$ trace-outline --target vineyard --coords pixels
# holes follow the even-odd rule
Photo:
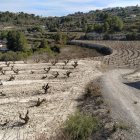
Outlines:
[[[135,90],[137,94],[140,91],[131,89],[122,83],[118,77],[123,73],[123,77],[126,81],[131,80],[132,82],[135,80],[139,81],[140,53],[139,42],[116,42],[102,41],[98,42],[88,41],[80,41],[80,44],[85,43],[89,45],[98,44],[108,47],[113,50],[112,54],[103,56],[102,55],[94,57],[71,59],[59,60],[55,59],[48,62],[38,61],[40,60],[30,61],[18,61],[0,62],[0,74],[1,72],[0,81],[0,119],[1,117],[0,126],[0,139],[6,140],[17,139],[37,139],[40,135],[45,134],[48,139],[53,136],[55,136],[66,120],[68,116],[76,111],[78,104],[77,100],[79,96],[83,95],[85,91],[85,87],[87,83],[100,76],[104,75],[104,70],[107,71],[108,69],[116,71],[111,71],[111,72],[104,76],[104,86],[107,87],[106,91],[108,91],[111,103],[117,102],[117,110],[113,109],[115,115],[116,111],[124,112],[119,105],[121,105],[122,101],[128,105],[126,110],[129,109],[133,114],[133,110],[135,110],[134,114],[137,119],[139,110],[132,105],[133,101],[136,105],[139,99],[136,95],[132,96]],[[117,85],[120,87],[119,92],[115,89],[118,89]],[[130,117],[128,120],[136,120]],[[126,95],[128,95],[128,100],[125,99]],[[124,93],[125,91],[129,91],[131,93]],[[115,78],[114,82],[112,82],[114,76]],[[131,113],[125,116],[129,117]],[[114,86],[115,82],[118,83]],[[120,97],[122,99],[120,102]],[[108,85],[110,81],[110,85]],[[133,72],[131,71],[136,70]]]
[[[0,65],[1,74],[0,97],[0,112],[1,112],[0,116],[1,120],[0,127],[0,139],[9,139],[7,140],[16,139],[35,139],[40,134],[45,133],[49,139],[49,137],[55,135],[59,128],[66,119],[68,115],[74,112],[76,108],[77,104],[76,99],[84,92],[85,84],[89,82],[101,74],[97,69],[100,63],[92,60],[69,60],[61,61],[57,60],[46,63],[32,63],[20,61],[18,62],[1,62]],[[91,66],[91,61],[93,62]]]
[[[73,41],[73,45],[74,44],[91,48],[95,48],[102,47],[110,48],[112,51],[112,53],[105,56],[94,57],[94,60],[99,61],[100,61],[104,64],[110,67],[111,68],[127,68],[136,69],[140,67],[140,52],[139,41],[88,41],[77,40]]]

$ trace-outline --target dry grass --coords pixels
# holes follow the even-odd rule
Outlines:
[[[81,47],[74,45],[66,45],[60,48],[60,53],[56,54],[49,55],[45,53],[36,55],[36,54],[29,58],[31,60],[41,59],[39,60],[42,61],[46,61],[46,62],[50,60],[57,59],[61,60],[74,59],[87,58],[91,57],[89,58],[100,56],[101,56],[103,55],[99,53],[94,49],[92,49]]]
[[[66,45],[65,47],[61,48],[61,53],[57,56],[61,59],[63,59],[70,58],[68,59],[81,58],[94,57],[101,56],[101,54],[99,53],[94,49],[85,48],[73,45]]]
[[[93,97],[97,97],[101,96],[101,92],[99,84],[95,81],[88,83],[85,89],[85,92],[84,97],[87,98],[93,96]]]
[[[104,72],[106,72],[108,70],[108,66],[105,64],[102,63],[97,67],[99,71]]]
[[[98,123],[97,119],[96,119],[92,116],[90,114],[86,114],[79,112],[75,112],[75,114],[69,116],[60,132],[60,134],[59,132],[55,138],[52,138],[52,140],[87,140],[91,135],[91,134],[95,133],[98,129]],[[39,140],[41,140],[40,138]]]

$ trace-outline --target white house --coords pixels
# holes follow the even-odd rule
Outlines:
[[[4,47],[3,46],[0,42],[0,48]]]
[[[133,14],[129,16],[132,18],[136,18],[137,16]]]

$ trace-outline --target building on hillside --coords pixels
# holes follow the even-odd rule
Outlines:
[[[135,18],[138,17],[134,14],[131,14],[130,16],[131,18]]]
[[[6,45],[6,41],[2,40],[0,40],[0,51],[8,51],[8,49]]]
[[[0,48],[4,47],[3,46],[1,42],[0,44]]]

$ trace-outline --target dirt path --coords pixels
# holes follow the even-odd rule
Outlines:
[[[132,134],[130,138],[132,140],[133,139],[139,140],[140,132],[140,90],[137,89],[129,86],[123,83],[122,75],[129,73],[132,73],[132,70],[120,69],[119,70],[115,69],[117,70],[112,70],[108,72],[104,75],[102,79],[103,85],[103,94],[107,102],[110,106],[112,111],[112,115],[116,120],[120,120],[125,123],[129,125],[133,126]]]

